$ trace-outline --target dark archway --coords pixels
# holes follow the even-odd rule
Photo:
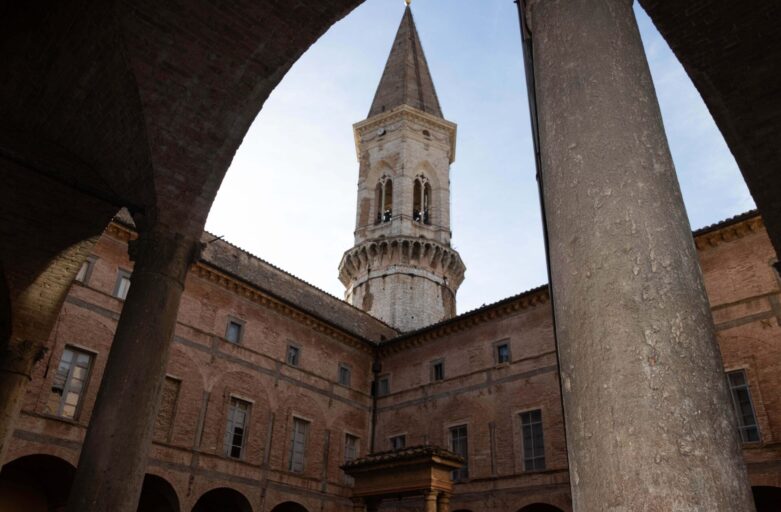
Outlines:
[[[763,486],[752,487],[752,491],[756,508],[756,512],[777,512],[781,507],[781,487]]]
[[[236,490],[228,488],[217,488],[207,492],[201,496],[193,508],[191,512],[252,512],[252,506],[245,496]]]
[[[308,510],[302,505],[296,502],[289,501],[278,504],[274,507],[271,512],[308,512]]]
[[[0,472],[0,510],[35,512],[55,512],[64,511],[75,473],[75,467],[63,459],[49,455],[37,454],[22,457],[6,464]]]
[[[179,512],[180,508],[179,501],[175,490],[171,484],[163,478],[156,475],[146,474],[144,479],[137,512]]]
[[[523,507],[517,512],[563,512],[561,509],[555,506],[542,503],[535,503]]]

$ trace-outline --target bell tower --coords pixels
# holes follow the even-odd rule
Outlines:
[[[404,332],[410,331],[456,316],[456,292],[464,278],[465,267],[457,251],[451,248],[449,168],[455,157],[456,125],[444,119],[410,8],[407,5],[367,118],[353,126],[359,167],[355,245],[345,253],[339,266],[339,278],[346,288],[347,301]]]

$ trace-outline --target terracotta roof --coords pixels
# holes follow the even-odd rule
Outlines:
[[[693,232],[694,237],[708,233],[751,218],[759,215],[759,212],[755,209],[753,209],[718,222],[698,229]]]
[[[334,296],[242,249],[205,231],[201,239],[206,244],[201,256],[201,261],[237,278],[282,301],[335,327],[373,343],[396,336],[398,332],[387,324],[345,301]],[[126,210],[122,209],[115,217],[115,221],[135,231],[133,219]]]
[[[403,16],[370,110],[368,118],[387,112],[401,105],[407,105],[436,116],[442,118],[443,116],[435,89],[410,8],[407,6]]]
[[[417,459],[421,457],[435,457],[460,463],[464,463],[464,458],[455,453],[438,446],[430,445],[421,445],[395,450],[391,450],[372,453],[364,457],[350,461],[341,466],[342,468],[349,469],[367,466],[372,466],[380,463],[401,461],[413,459]]]

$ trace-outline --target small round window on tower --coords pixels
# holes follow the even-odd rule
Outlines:
[[[426,138],[430,138],[430,133],[429,131],[424,129],[422,132],[422,133]]]

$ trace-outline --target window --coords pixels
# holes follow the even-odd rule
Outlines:
[[[291,444],[289,466],[289,471],[300,473],[304,471],[306,445],[309,426],[309,422],[298,418],[294,418],[293,423],[293,429],[291,437]]]
[[[52,382],[49,398],[45,408],[46,413],[70,419],[76,419],[80,409],[92,363],[93,355],[71,347],[65,347]]]
[[[340,362],[338,372],[338,380],[340,385],[347,386],[349,387],[351,384],[351,372],[350,367],[343,363]]]
[[[511,359],[509,343],[505,342],[500,342],[495,345],[496,349],[496,360],[497,364],[509,363]]]
[[[90,255],[82,264],[74,280],[83,284],[87,284],[91,275],[92,271],[96,258]]]
[[[405,448],[406,444],[406,437],[403,433],[402,435],[397,435],[389,438],[390,446],[392,450],[400,450]]]
[[[431,187],[426,177],[422,175],[418,175],[415,179],[413,187],[413,221],[417,222],[421,222],[425,224],[430,224],[430,215]]]
[[[376,187],[375,201],[377,208],[376,224],[388,222],[392,221],[393,209],[393,184],[391,178],[384,174],[380,179]]]
[[[359,438],[355,436],[350,434],[345,434],[345,442],[344,461],[349,462],[358,458],[359,450]]]
[[[170,439],[179,393],[181,381],[171,377],[166,376],[162,388],[157,416],[155,420],[153,437],[156,441],[163,442],[168,442]]]
[[[130,279],[131,273],[128,271],[120,269],[118,272],[114,292],[114,296],[122,300],[125,300],[129,290],[131,282]]]
[[[230,342],[235,344],[239,344],[242,337],[244,324],[240,320],[230,319],[227,324],[225,338]]]
[[[387,376],[382,376],[378,378],[377,385],[377,396],[384,396],[390,394],[389,377]]]
[[[521,414],[524,466],[524,470],[528,471],[545,470],[545,462],[543,432],[543,427],[541,414],[541,410],[533,410]]]
[[[431,363],[431,381],[439,381],[444,380],[445,376],[444,367],[444,360],[438,360]]]
[[[464,458],[464,465],[460,468],[451,472],[452,478],[455,482],[468,480],[468,436],[467,425],[459,425],[449,429],[450,435],[450,447],[451,451]]]
[[[242,458],[243,450],[246,439],[246,432],[251,404],[246,401],[231,397],[228,412],[224,443],[225,456],[238,459]]]
[[[288,345],[286,357],[286,361],[288,365],[295,366],[299,366],[300,358],[300,353],[301,351],[299,347],[294,345]]]
[[[727,373],[733,404],[737,417],[739,430],[743,443],[760,442],[760,437],[756,417],[751,397],[747,378],[744,369]]]

